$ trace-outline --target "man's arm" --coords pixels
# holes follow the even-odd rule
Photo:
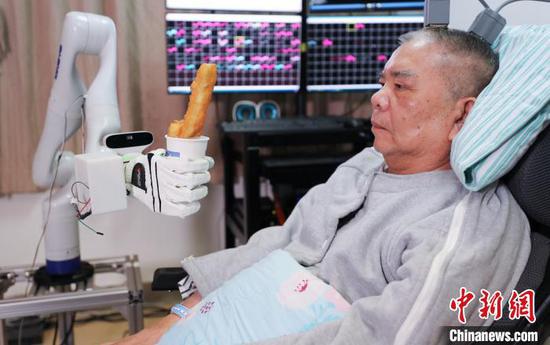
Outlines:
[[[163,334],[169,330],[181,317],[171,313],[152,326],[143,330],[116,343],[113,345],[142,345],[155,344],[159,341]],[[180,303],[188,308],[191,308],[200,302],[202,298],[200,293],[196,292]]]

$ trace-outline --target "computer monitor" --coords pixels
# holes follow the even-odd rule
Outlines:
[[[309,0],[309,12],[317,12],[360,11],[384,11],[407,10],[422,10],[424,7],[424,1],[400,0]]]
[[[168,93],[189,93],[191,84],[201,63],[216,63],[218,70],[217,81],[213,92],[295,92],[299,91],[301,28],[301,17],[296,15],[210,14],[192,13],[167,13],[166,18]]]
[[[330,16],[308,17],[307,22],[308,44],[307,91],[334,91],[375,90],[381,87],[378,82],[379,74],[393,51],[398,46],[398,37],[404,33],[422,28],[423,24],[423,16]]]
[[[166,0],[166,5],[167,9],[200,10],[240,11],[254,11],[277,12],[288,12],[297,13],[302,11],[302,0]]]

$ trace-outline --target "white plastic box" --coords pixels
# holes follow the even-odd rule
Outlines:
[[[124,175],[123,158],[112,152],[101,152],[96,153],[81,154],[75,156],[75,182],[81,181],[89,187],[87,189],[82,183],[76,183],[74,189],[78,191],[79,200],[90,198],[90,202],[92,214],[98,214],[121,210],[127,208],[127,200]]]

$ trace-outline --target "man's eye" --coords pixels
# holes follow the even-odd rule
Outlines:
[[[395,88],[399,90],[404,89],[404,86],[401,84],[395,84]]]

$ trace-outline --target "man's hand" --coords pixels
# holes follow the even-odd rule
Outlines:
[[[139,154],[131,158],[125,165],[125,178],[130,194],[145,204],[151,211],[183,218],[199,211],[200,207],[199,200],[205,197],[208,193],[207,187],[203,185],[210,181],[209,169],[213,167],[214,163],[213,159],[209,157],[190,159],[171,157],[166,157],[163,148],[144,155]]]
[[[137,333],[134,335],[125,338],[112,345],[141,345],[156,344],[165,333],[180,319],[177,315],[169,314],[154,325]],[[181,304],[188,308],[191,308],[200,302],[202,298],[201,294],[199,292],[195,292],[182,302]]]
[[[125,338],[115,343],[105,344],[103,345],[153,345],[157,343],[165,332],[169,330],[171,326],[179,320],[178,316],[173,314],[169,314],[169,315],[160,320],[158,323],[133,335]]]

